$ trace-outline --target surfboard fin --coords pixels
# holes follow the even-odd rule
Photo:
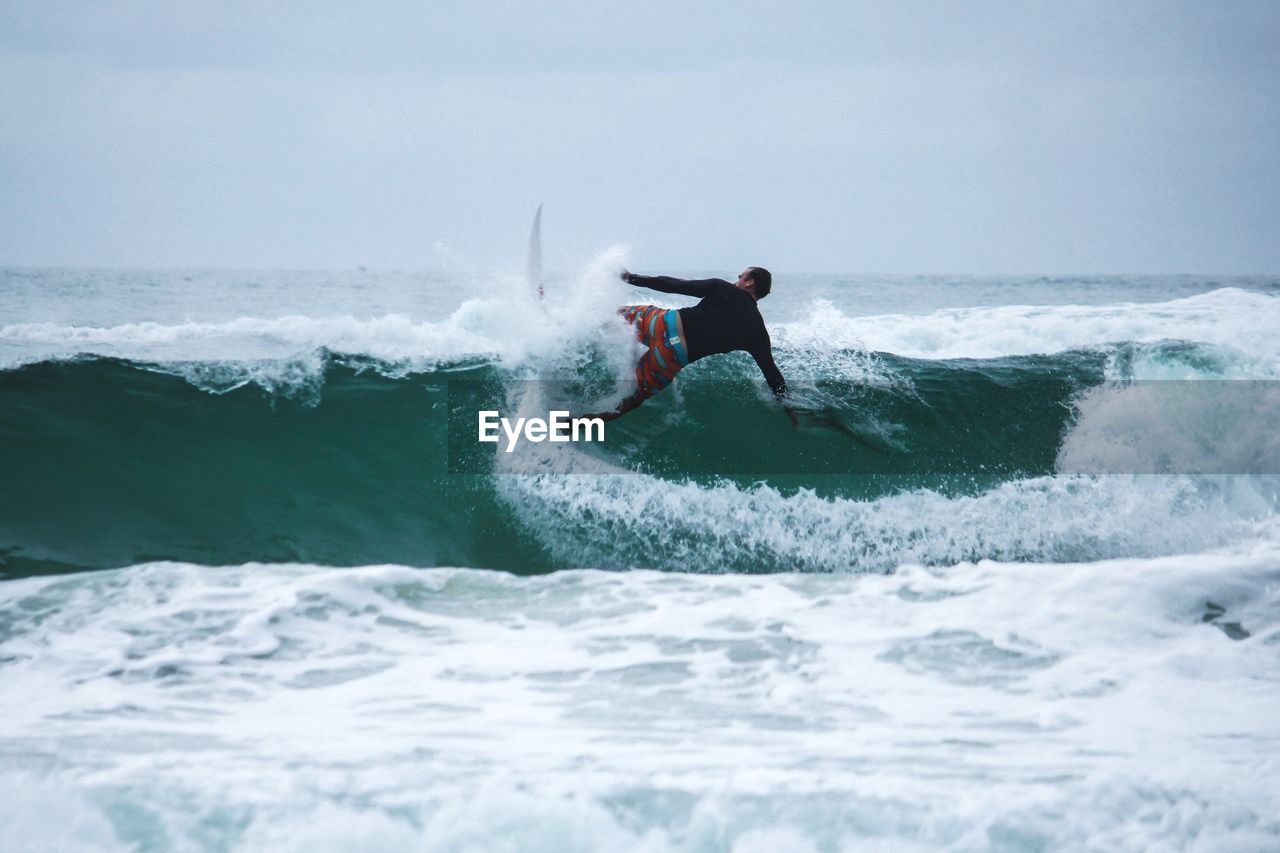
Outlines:
[[[530,234],[527,267],[527,276],[530,287],[536,291],[540,300],[544,296],[542,262],[541,218],[542,214],[542,204],[540,203],[535,213]]]

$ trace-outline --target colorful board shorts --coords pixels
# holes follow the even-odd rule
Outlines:
[[[623,308],[620,312],[624,318],[636,328],[638,339],[649,348],[638,362],[635,373],[638,391],[646,398],[652,396],[668,386],[678,371],[688,364],[688,355],[685,343],[679,335],[678,313],[677,309],[666,309],[648,305],[636,305]]]

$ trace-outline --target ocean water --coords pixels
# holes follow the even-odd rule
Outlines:
[[[475,440],[477,408],[527,415],[599,408],[616,400],[637,351],[613,309],[630,300],[677,306],[688,300],[629,288],[613,277],[631,259],[614,250],[548,280],[540,303],[521,274],[0,269],[0,837],[6,850],[1232,850],[1277,850],[1280,839],[1280,278],[789,275],[780,269],[762,309],[799,414],[794,430],[742,353],[699,362],[595,444],[525,443],[513,453]]]

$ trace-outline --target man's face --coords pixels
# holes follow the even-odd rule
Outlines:
[[[753,275],[753,268],[746,268],[740,275],[735,286],[744,289],[748,288],[754,284]]]

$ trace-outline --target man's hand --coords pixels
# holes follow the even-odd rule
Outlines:
[[[587,414],[583,414],[572,419],[575,421],[582,420],[599,419],[606,422],[613,420],[621,416],[622,413],[617,411],[612,411],[603,413]]]
[[[635,274],[624,268],[624,269],[619,276],[623,281],[630,284],[635,282],[634,281],[637,276]]]
[[[789,407],[784,407],[785,410],[791,422],[793,429],[798,429],[798,419],[794,410]]]

